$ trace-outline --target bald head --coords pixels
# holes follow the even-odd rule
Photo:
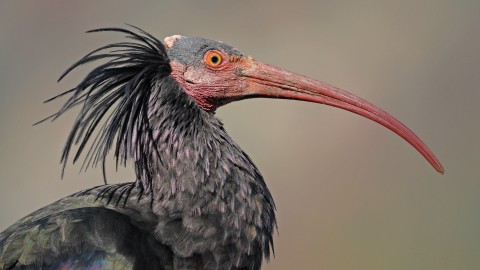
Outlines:
[[[193,37],[189,37],[177,35],[173,35],[164,39],[165,46],[166,46],[168,55],[171,61],[175,61],[184,65],[188,66],[193,65],[197,65],[202,63],[204,55],[207,51],[214,50],[218,50],[223,51],[226,55],[239,57],[243,55],[240,51],[229,45],[221,42],[203,38]]]

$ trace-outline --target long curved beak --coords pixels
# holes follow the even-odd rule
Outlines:
[[[402,123],[386,112],[372,104],[350,93],[328,84],[300,75],[255,61],[251,57],[243,60],[240,76],[245,78],[245,84],[243,90],[244,97],[263,97],[300,100],[324,104],[347,110],[365,117],[374,121],[393,131],[404,139],[423,155],[430,164],[440,173],[444,174],[444,168],[432,152],[421,139]]]

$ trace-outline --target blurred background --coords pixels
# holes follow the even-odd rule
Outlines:
[[[74,86],[91,67],[82,67],[59,84],[55,81],[67,67],[86,53],[104,44],[123,40],[123,36],[112,34],[83,34],[86,30],[129,23],[140,27],[160,38],[174,34],[205,37],[226,42],[261,61],[331,83],[368,100],[397,117],[422,138],[442,162],[447,172],[441,176],[409,145],[396,135],[377,124],[348,112],[325,106],[294,101],[258,99],[234,103],[218,110],[230,134],[252,158],[261,170],[277,204],[279,233],[275,238],[275,256],[263,269],[480,269],[480,88],[480,0],[398,1],[194,1],[48,1],[0,1],[0,231],[27,214],[74,192],[103,183],[99,169],[79,174],[80,166],[69,166],[62,181],[59,162],[62,148],[75,116],[73,112],[53,123],[31,126],[35,122],[58,110],[63,101],[41,104],[44,100]],[[116,173],[111,168],[108,174],[110,183],[133,180],[133,169],[129,167]]]

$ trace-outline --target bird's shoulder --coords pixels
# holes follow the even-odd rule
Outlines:
[[[122,196],[120,191],[128,185],[112,185],[90,189],[64,198],[30,214],[17,222],[0,234],[0,269],[10,269],[23,268],[41,269],[45,268],[52,269],[79,269],[99,267],[103,269],[115,265],[114,269],[132,269],[141,262],[135,260],[139,249],[154,250],[159,251],[162,247],[153,241],[144,241],[148,236],[149,214],[137,213],[124,205],[120,205]],[[150,254],[152,258],[157,256]]]

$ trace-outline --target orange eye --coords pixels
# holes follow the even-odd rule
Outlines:
[[[223,58],[221,54],[217,51],[209,51],[205,54],[204,59],[205,63],[212,68],[218,68],[222,63],[223,62]]]

